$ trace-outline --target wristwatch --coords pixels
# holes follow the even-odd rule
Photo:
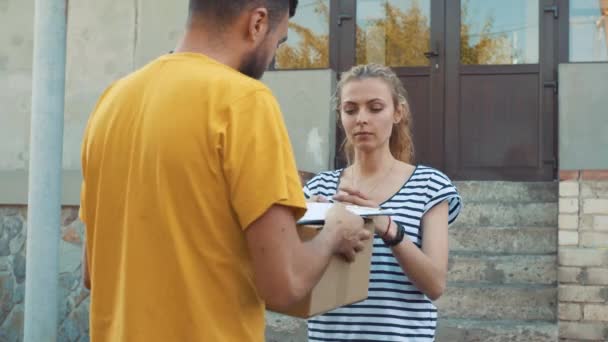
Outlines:
[[[395,246],[403,241],[405,234],[405,228],[400,224],[394,221],[393,221],[395,224],[397,228],[397,234],[396,234],[394,239],[391,240],[387,240],[383,239],[384,243],[389,247],[391,247]]]

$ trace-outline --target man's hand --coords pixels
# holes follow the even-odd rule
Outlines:
[[[363,248],[362,241],[368,239],[372,234],[363,229],[363,220],[358,216],[346,211],[343,205],[339,205],[331,209],[324,228],[316,237],[303,243],[297,233],[295,217],[292,208],[279,205],[274,205],[246,229],[246,238],[251,258],[255,276],[255,283],[259,294],[266,302],[268,306],[276,309],[289,307],[305,296],[318,282],[334,254],[341,254],[352,260],[357,251]]]
[[[343,204],[334,204],[327,214],[324,229],[329,230],[333,238],[334,253],[341,254],[348,261],[352,262],[355,258],[356,254],[364,249],[364,241],[368,240],[372,234],[364,228],[364,222],[361,217],[348,211]]]

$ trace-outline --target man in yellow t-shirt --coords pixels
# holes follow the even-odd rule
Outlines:
[[[297,1],[279,0],[191,0],[187,30],[175,53],[163,56],[113,84],[102,96],[91,116],[85,132],[82,151],[83,180],[80,215],[86,226],[86,242],[83,264],[85,285],[91,288],[90,332],[91,342],[184,341],[264,341],[264,303],[285,308],[301,298],[317,283],[332,255],[338,253],[352,259],[371,235],[362,228],[362,220],[338,205],[331,211],[325,227],[316,239],[302,244],[296,233],[295,222],[304,212],[305,204],[289,140],[278,104],[267,87],[257,80],[273,57],[277,46],[286,37],[289,14],[293,15]]]

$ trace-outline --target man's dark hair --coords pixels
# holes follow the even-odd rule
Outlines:
[[[233,19],[246,10],[258,7],[264,7],[268,9],[270,26],[274,28],[279,21],[282,15],[287,11],[289,12],[289,17],[294,17],[299,0],[190,0],[189,5],[190,16],[200,16],[211,21],[215,24],[223,26],[230,24]]]

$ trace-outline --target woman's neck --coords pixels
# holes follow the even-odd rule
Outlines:
[[[389,149],[381,151],[376,151],[371,153],[367,153],[360,151],[355,151],[355,158],[352,167],[356,169],[356,174],[360,177],[365,178],[370,177],[380,172],[387,170],[395,162],[395,158],[392,155]]]

